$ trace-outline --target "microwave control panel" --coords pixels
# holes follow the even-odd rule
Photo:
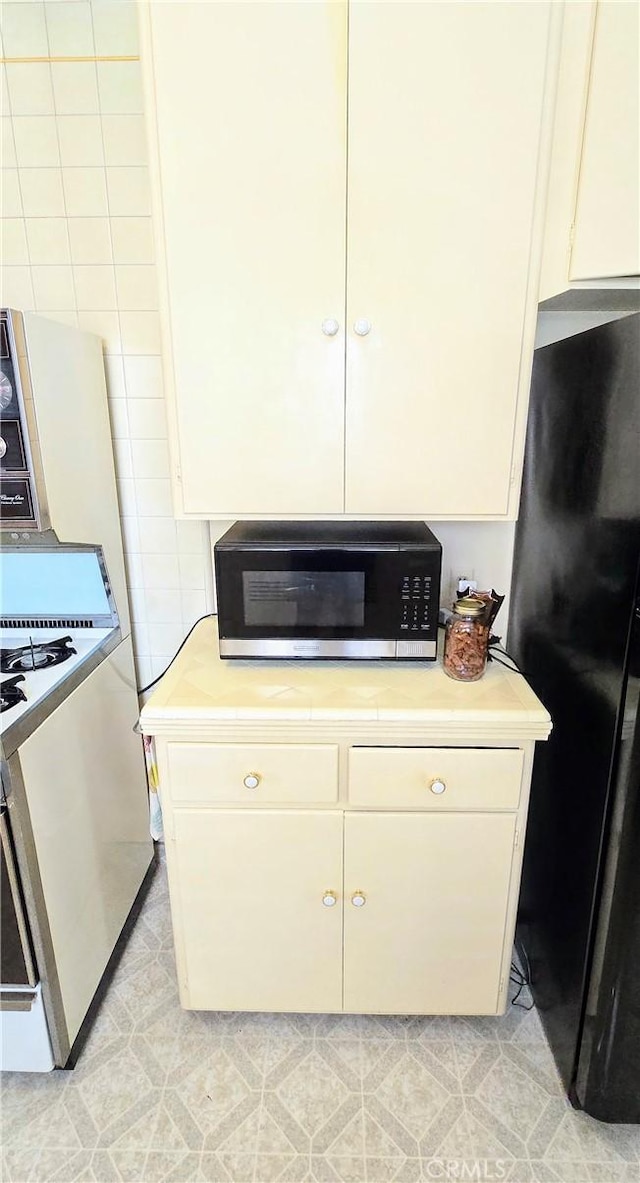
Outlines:
[[[402,576],[401,591],[401,604],[400,627],[401,633],[424,635],[429,634],[432,630],[431,599],[432,593],[432,578],[430,574],[408,573]]]

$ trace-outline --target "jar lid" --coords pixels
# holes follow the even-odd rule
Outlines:
[[[453,605],[453,610],[456,614],[461,615],[475,617],[482,615],[485,611],[486,605],[484,601],[470,596],[466,596],[455,601]]]

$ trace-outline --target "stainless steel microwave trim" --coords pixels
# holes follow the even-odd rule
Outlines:
[[[28,924],[42,986],[42,997],[55,1064],[65,1064],[69,1056],[70,1045],[53,945],[31,823],[25,785],[19,758],[17,752],[3,766],[2,774],[3,786],[9,811],[9,821],[15,852],[18,872],[23,892]]]
[[[340,639],[336,640],[267,638],[253,639],[219,639],[220,657],[256,658],[261,659],[321,658],[332,659],[373,659],[414,658],[431,659],[436,657],[436,641],[421,641],[358,639]]]

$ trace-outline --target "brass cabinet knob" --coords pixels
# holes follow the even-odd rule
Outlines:
[[[356,891],[351,897],[351,902],[353,906],[357,907],[361,907],[365,905],[366,901],[366,897],[362,891]]]
[[[333,907],[337,902],[337,896],[335,892],[331,890],[327,890],[323,895],[322,902],[325,907]]]
[[[433,793],[439,795],[445,792],[447,786],[443,779],[436,777],[431,780],[429,787]]]
[[[261,775],[256,772],[251,772],[246,775],[243,780],[244,786],[249,789],[255,789],[259,786],[261,779]]]

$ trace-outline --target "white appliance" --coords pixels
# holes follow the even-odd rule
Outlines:
[[[135,729],[138,706],[101,349],[98,338],[25,314],[2,312],[0,316],[0,504],[2,509],[0,611],[0,715],[2,794],[0,801],[0,854],[2,930],[0,944],[0,1068],[15,1071],[40,1071],[73,1066],[130,923],[154,871],[143,748]]]

